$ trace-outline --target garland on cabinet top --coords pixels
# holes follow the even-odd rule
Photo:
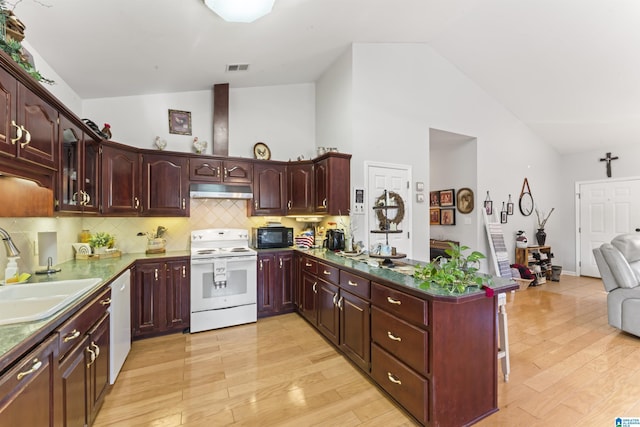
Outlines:
[[[380,230],[387,230],[390,223],[396,224],[396,226],[400,224],[404,218],[405,210],[404,202],[401,196],[397,192],[389,191],[384,193],[376,199],[376,206],[385,206],[387,205],[391,208],[397,208],[396,215],[392,218],[388,218],[385,211],[381,209],[376,210],[376,214]]]
[[[5,0],[0,0],[0,48],[6,53],[22,68],[37,81],[48,84],[55,84],[53,80],[44,77],[40,73],[30,61],[20,42],[24,36],[23,33],[25,27],[23,23],[16,18],[12,11],[7,8]]]

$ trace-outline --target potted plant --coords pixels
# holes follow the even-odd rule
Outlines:
[[[114,237],[108,233],[104,232],[97,232],[90,237],[89,242],[90,246],[92,247],[95,254],[101,254],[105,253],[107,248],[112,247],[114,242]]]
[[[479,272],[479,260],[486,258],[485,255],[477,251],[473,251],[468,256],[462,253],[470,248],[466,246],[460,246],[450,242],[449,243],[450,248],[444,251],[450,257],[437,257],[431,262],[425,265],[416,267],[414,277],[418,279],[425,280],[421,287],[428,289],[433,285],[441,288],[452,294],[458,293],[463,293],[470,287],[475,287],[480,288],[485,284],[491,284],[491,279],[486,275]]]

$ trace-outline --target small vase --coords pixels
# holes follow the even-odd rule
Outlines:
[[[94,247],[94,254],[106,254],[107,247],[105,246],[101,246],[103,247]]]
[[[543,246],[545,245],[546,237],[547,236],[546,233],[543,228],[540,228],[536,233],[536,239],[538,243],[539,246]]]

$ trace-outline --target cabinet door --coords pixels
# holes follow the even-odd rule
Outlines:
[[[164,330],[182,330],[189,327],[190,323],[190,288],[189,261],[183,260],[178,260],[174,261],[169,261],[165,264],[167,277],[165,287],[164,300],[165,314],[166,313]]]
[[[58,181],[56,198],[57,202],[56,209],[60,211],[82,211],[84,198],[82,191],[82,154],[81,150],[83,143],[83,133],[81,129],[64,116],[60,116],[59,149],[60,147]]]
[[[244,184],[252,184],[253,168],[251,163],[246,161],[230,160],[223,161],[223,181],[227,183]]]
[[[366,301],[348,292],[341,291],[341,296],[339,301],[340,315],[340,346],[344,353],[358,365],[362,369],[368,372],[370,367],[370,304]]]
[[[136,263],[134,270],[134,282],[132,288],[132,320],[133,336],[138,337],[154,333],[160,331],[160,288],[163,283],[163,267],[161,263],[153,262],[149,263]]]
[[[277,260],[277,267],[278,271],[277,278],[278,290],[276,294],[278,299],[278,312],[291,312],[294,308],[294,294],[293,290],[294,276],[294,261],[293,252],[289,251],[278,254]]]
[[[138,154],[136,152],[103,145],[102,150],[101,203],[102,201],[102,213],[133,215],[137,215],[140,207],[139,191],[140,181],[140,167]]]
[[[330,341],[336,345],[339,343],[339,326],[340,314],[338,306],[339,290],[338,286],[334,285],[323,280],[319,279],[317,287],[318,293],[318,328]]]
[[[202,158],[189,158],[189,180],[194,181],[209,182],[214,183],[221,182],[222,178],[222,161],[218,160]]]
[[[92,425],[98,412],[109,386],[110,330],[109,319],[109,313],[107,312],[88,333],[89,341],[86,348],[87,358],[87,413],[88,417],[87,421],[87,425]]]
[[[18,83],[17,118],[17,123],[23,126],[23,138],[18,144],[18,157],[39,165],[56,170],[57,166],[58,130],[57,132],[58,111],[24,86]]]
[[[314,196],[315,204],[314,211],[317,213],[327,213],[328,211],[329,196],[328,189],[328,159],[325,159],[314,164],[314,174]]]
[[[100,144],[87,134],[83,134],[82,158],[81,163],[83,200],[83,211],[98,213],[100,204],[99,192],[100,186],[100,171],[99,167],[100,161],[99,152]]]
[[[317,325],[318,317],[317,305],[318,295],[318,282],[316,277],[307,273],[303,273],[301,277],[301,300],[300,311],[305,318],[314,325]]]
[[[62,423],[58,397],[60,384],[57,380],[57,334],[54,334],[17,363],[0,377],[0,426],[60,426]]]
[[[183,157],[146,154],[142,156],[142,193],[144,197],[143,215],[174,216],[189,216],[189,178],[188,159]]]
[[[286,190],[285,173],[285,169],[284,165],[275,165],[256,163],[254,166],[253,199],[250,210],[250,215],[285,215],[286,211],[285,190]]]
[[[350,208],[350,157],[344,155],[328,156],[314,164],[315,206],[315,211],[319,213],[326,213],[332,215],[347,215]]]
[[[74,349],[65,356],[64,360],[59,366],[60,375],[62,383],[62,391],[61,398],[64,427],[81,427],[86,425],[87,416],[86,385],[88,382],[85,353],[89,342],[89,337],[85,335]]]
[[[303,214],[313,212],[314,205],[313,164],[291,164],[287,166],[287,214]]]
[[[16,127],[12,125],[12,120],[15,124],[16,116],[16,106],[17,84],[16,79],[0,67],[0,155],[5,155],[12,158],[16,156],[17,152],[17,145],[10,140],[16,138]]]
[[[257,307],[258,317],[263,317],[271,315],[277,311],[276,304],[276,299],[275,292],[277,288],[276,283],[276,253],[262,253],[258,255],[257,267],[258,271],[257,278],[258,293],[257,298]]]

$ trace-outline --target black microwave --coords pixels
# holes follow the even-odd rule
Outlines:
[[[293,233],[294,235],[293,228],[287,227],[258,227],[256,228],[252,228],[252,236],[251,243],[253,247],[257,249],[280,248],[284,248],[293,246],[294,242]]]

